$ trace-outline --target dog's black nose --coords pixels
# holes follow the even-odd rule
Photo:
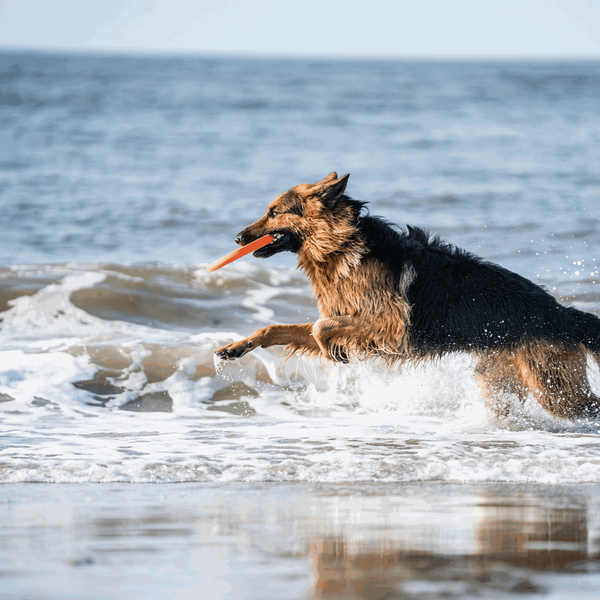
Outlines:
[[[235,241],[236,243],[240,245],[243,245],[243,233],[240,233],[236,236]]]

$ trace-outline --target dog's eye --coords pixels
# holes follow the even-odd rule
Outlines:
[[[282,213],[280,213],[276,211],[271,210],[269,213],[269,217],[272,218],[273,218]]]

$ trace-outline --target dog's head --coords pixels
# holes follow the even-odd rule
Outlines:
[[[272,243],[254,252],[254,257],[266,258],[283,251],[299,252],[307,240],[326,223],[332,220],[337,208],[344,196],[349,174],[338,178],[337,173],[333,172],[324,179],[314,184],[300,184],[278,196],[269,206],[266,214],[260,219],[240,232],[234,241],[243,246],[267,234],[272,235],[275,239]]]

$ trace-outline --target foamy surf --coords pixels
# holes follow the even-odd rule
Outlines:
[[[215,349],[281,317],[289,322],[313,311],[307,285],[296,272],[284,268],[264,269],[242,261],[226,273],[209,274],[200,269],[96,265],[14,268],[3,273],[33,287],[29,294],[7,301],[8,309],[2,313],[0,364],[0,414],[3,446],[0,455],[0,482],[178,482],[187,481],[388,482],[429,481],[583,483],[600,481],[599,423],[584,421],[572,423],[552,418],[530,399],[524,406],[514,406],[508,418],[497,419],[486,409],[472,374],[470,357],[457,354],[425,368],[405,368],[402,372],[388,371],[379,364],[333,365],[282,356],[278,350],[259,350],[232,364],[215,360]],[[223,330],[224,308],[232,307],[227,320],[232,330]],[[599,373],[590,366],[593,386],[598,389]]]

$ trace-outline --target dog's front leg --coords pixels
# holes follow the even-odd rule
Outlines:
[[[337,362],[349,363],[349,346],[358,343],[358,337],[356,328],[356,324],[353,318],[349,316],[322,318],[313,324],[313,336],[317,343],[323,355],[328,358]]]
[[[321,318],[313,325],[313,335],[323,355],[332,360],[339,362],[348,363],[351,357],[360,358],[377,355],[388,357],[400,357],[399,349],[405,332],[404,322],[399,318],[395,327],[381,326],[381,318],[368,315],[357,315],[355,316],[340,316]]]
[[[293,353],[298,351],[309,354],[320,354],[320,349],[312,334],[314,323],[299,325],[272,325],[258,330],[250,336],[240,341],[225,346],[216,351],[217,356],[225,360],[233,360],[241,357],[258,347],[268,347],[276,345],[283,345]]]

